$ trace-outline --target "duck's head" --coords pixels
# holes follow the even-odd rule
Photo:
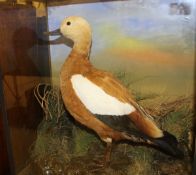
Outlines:
[[[62,22],[60,27],[60,31],[63,36],[70,39],[75,43],[80,42],[78,41],[84,40],[88,38],[92,39],[91,38],[91,28],[89,24],[84,18],[76,16],[72,16],[65,18]]]
[[[91,28],[89,24],[84,18],[77,16],[72,16],[65,18],[62,22],[59,29],[55,30],[48,33],[50,35],[59,35],[59,34],[73,41],[75,45],[76,44],[78,44],[87,43],[85,42],[91,43]]]

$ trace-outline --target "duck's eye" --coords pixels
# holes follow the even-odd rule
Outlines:
[[[70,25],[71,25],[71,22],[69,21],[65,24]]]

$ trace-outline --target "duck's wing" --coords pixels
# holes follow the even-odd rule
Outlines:
[[[96,116],[102,121],[107,124],[107,120],[111,124],[113,120],[114,125],[125,123],[120,130],[122,130],[124,125],[126,129],[130,123],[130,122],[140,131],[148,136],[156,138],[162,136],[162,132],[156,125],[148,116],[143,109],[139,107],[139,105],[135,102],[130,94],[126,88],[115,78],[111,74],[107,72],[94,69],[94,70],[84,74],[76,74],[71,77],[71,82],[74,90],[76,94],[80,100],[89,111]]]

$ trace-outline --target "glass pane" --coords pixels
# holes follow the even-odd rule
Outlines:
[[[47,27],[46,17],[38,18],[36,15],[36,10],[34,7],[25,5],[11,5],[7,3],[1,6],[0,15],[0,40],[1,44],[0,51],[0,66],[2,74],[3,92],[5,101],[3,102],[6,112],[3,117],[8,121],[9,132],[6,132],[8,140],[10,137],[11,148],[9,152],[12,156],[14,160],[10,162],[15,163],[9,167],[12,167],[12,172],[18,173],[22,170],[30,159],[30,150],[37,136],[37,127],[43,117],[43,112],[36,99],[33,92],[34,87],[39,83],[48,81],[50,75],[48,51],[48,46],[43,44],[41,37],[43,32]],[[10,148],[9,144],[7,148]]]

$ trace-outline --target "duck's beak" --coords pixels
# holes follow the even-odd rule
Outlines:
[[[60,33],[60,29],[58,29],[51,31],[43,33],[46,35],[51,36],[62,36],[61,31]]]
[[[52,36],[60,36],[54,40],[50,41],[48,41],[48,44],[56,45],[57,44],[65,44],[70,47],[74,46],[73,45],[73,42],[67,38],[64,37],[60,31],[60,29],[57,29],[52,31],[46,32],[44,32],[45,35]]]

